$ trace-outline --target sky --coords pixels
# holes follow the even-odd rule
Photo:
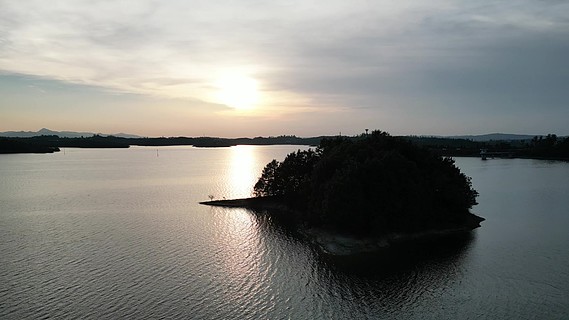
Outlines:
[[[366,128],[387,131],[395,135],[446,135],[506,133],[569,135],[569,2],[552,0],[514,1],[464,0],[352,1],[226,0],[212,1],[164,0],[0,0],[0,131],[35,131],[45,127],[54,130],[112,133],[124,132],[144,136],[220,136],[224,137],[294,135],[307,136],[362,133]]]

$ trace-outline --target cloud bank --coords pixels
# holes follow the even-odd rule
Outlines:
[[[347,115],[354,127],[378,124],[394,132],[421,133],[460,133],[461,128],[473,133],[503,130],[535,132],[567,130],[560,119],[569,117],[569,4],[563,1],[429,1],[407,1],[403,3],[388,1],[272,1],[267,3],[256,1],[77,1],[0,1],[0,72],[12,74],[30,75],[158,98],[185,99],[192,107],[224,112],[212,98],[216,79],[225,72],[239,72],[257,79],[265,98],[261,108],[266,114],[284,114],[295,121],[314,120],[317,114],[329,114],[327,121],[341,126]],[[444,132],[436,132],[444,122]]]

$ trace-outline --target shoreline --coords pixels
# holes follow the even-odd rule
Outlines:
[[[294,224],[294,230],[297,232],[321,252],[331,256],[350,256],[374,253],[386,250],[396,245],[413,242],[443,238],[468,233],[479,227],[484,218],[472,214],[463,225],[458,225],[451,227],[433,228],[415,232],[390,232],[382,235],[365,237],[337,232],[331,229],[320,227],[308,227],[297,221]],[[204,201],[198,204],[213,206],[232,208],[242,208],[254,210],[260,210],[271,211],[281,217],[284,213],[289,213],[293,215],[297,212],[273,198],[260,198],[250,198]]]

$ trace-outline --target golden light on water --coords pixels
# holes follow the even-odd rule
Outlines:
[[[229,283],[242,283],[244,278],[248,279],[244,285],[247,289],[240,293],[246,295],[248,291],[254,290],[258,284],[263,282],[264,276],[257,266],[259,247],[259,227],[254,216],[245,209],[224,209],[219,211],[222,215],[222,222],[219,226],[223,229],[219,236],[222,259],[222,270]],[[256,146],[243,146],[231,146],[228,174],[228,189],[230,193],[227,198],[242,198],[251,196],[253,186],[257,179],[258,171],[256,155]],[[244,298],[239,295],[229,295],[225,298],[230,301]]]
[[[239,146],[235,146],[231,148],[230,182],[230,189],[234,193],[234,197],[250,197],[252,194],[252,188],[258,178],[255,165],[255,146],[250,146],[241,145]]]

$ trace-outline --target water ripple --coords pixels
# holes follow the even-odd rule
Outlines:
[[[274,223],[268,215],[244,210],[211,208],[195,204],[213,193],[217,196],[231,196],[233,187],[243,195],[247,191],[239,186],[260,172],[263,165],[274,158],[281,159],[296,146],[254,147],[255,152],[242,155],[235,149],[164,148],[157,158],[155,148],[134,148],[127,150],[73,150],[66,155],[0,157],[0,319],[115,319],[119,318],[258,319],[342,319],[537,318],[560,319],[569,318],[567,303],[569,276],[567,269],[567,192],[566,185],[567,167],[555,164],[541,165],[538,176],[531,170],[531,162],[521,160],[497,165],[466,159],[461,160],[474,178],[475,187],[481,192],[479,211],[486,212],[489,223],[476,232],[477,236],[436,251],[432,245],[401,250],[403,256],[370,256],[340,260],[324,257],[292,233]],[[235,174],[239,164],[251,171],[247,176]],[[531,188],[523,188],[527,181],[532,181]],[[547,198],[547,203],[539,203],[539,198]],[[504,207],[505,200],[514,208]],[[496,176],[501,188],[495,187]]]

